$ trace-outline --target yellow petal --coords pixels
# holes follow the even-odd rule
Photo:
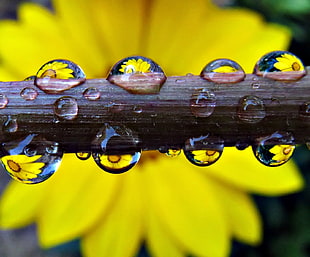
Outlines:
[[[147,245],[150,252],[153,257],[185,257],[185,250],[175,241],[170,233],[169,234],[164,225],[160,222],[158,217],[156,216],[154,212],[145,210],[149,213],[147,221]],[[150,209],[157,208],[151,204],[147,207]]]
[[[298,169],[292,160],[282,166],[276,167],[268,167],[258,162],[253,153],[251,146],[241,152],[232,147],[226,147],[220,159],[216,163],[211,166],[201,170],[205,175],[215,177],[221,180],[234,185],[246,191],[267,195],[272,195],[272,196],[295,192],[299,190],[303,187],[304,183],[302,178],[298,171]]]
[[[46,188],[43,184],[38,184],[34,186],[26,185],[16,182],[12,181],[6,188],[0,199],[0,226],[2,229],[15,228],[21,227],[29,224],[34,222],[37,211],[41,208],[40,204],[44,201],[47,193]]]
[[[122,186],[118,192],[118,198],[113,200],[114,204],[109,210],[98,222],[84,237],[81,243],[82,245],[82,250],[86,257],[96,257],[100,256],[121,257],[134,256],[139,249],[142,240],[143,224],[143,213],[141,200],[143,193],[140,188],[142,184],[138,175],[133,172],[143,172],[136,169],[125,174],[116,177],[123,180]]]
[[[225,217],[217,198],[216,194],[210,185],[211,181],[202,174],[200,169],[192,165],[186,165],[178,158],[172,160],[169,158],[159,157],[157,164],[156,171],[154,171],[154,163],[150,162],[146,162],[143,166],[143,171],[145,175],[150,200],[154,202],[154,210],[169,232],[184,248],[194,255],[210,257],[223,257],[227,255],[230,247],[229,243],[230,235]]]
[[[250,244],[258,244],[261,239],[261,223],[259,214],[250,196],[243,192],[226,184],[220,183],[218,181],[214,180],[212,184],[213,190],[217,192],[216,196],[221,204],[223,209],[225,210],[226,218],[229,223],[230,228],[234,237],[240,241]]]
[[[54,246],[81,236],[92,226],[101,219],[109,207],[115,196],[119,179],[117,176],[114,176],[100,170],[92,160],[80,161],[76,158],[74,154],[66,154],[63,160],[60,168],[52,177],[53,183],[53,187],[48,189],[48,195],[37,214],[38,222],[38,227],[40,243],[43,247],[49,247]]]

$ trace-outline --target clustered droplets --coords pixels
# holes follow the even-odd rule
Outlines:
[[[36,184],[44,181],[52,175],[59,167],[63,153],[58,143],[46,140],[43,136],[36,134],[31,134],[17,140],[0,143],[0,163],[6,171],[13,179],[26,184]],[[96,164],[104,171],[115,174],[121,174],[133,168],[139,161],[141,154],[140,141],[133,131],[121,125],[113,126],[105,122],[91,143],[91,150],[76,153],[77,158],[84,161],[92,157]],[[151,59],[141,56],[130,56],[119,61],[113,66],[108,75],[107,80],[132,94],[158,94],[167,78],[160,66]],[[41,93],[40,90],[47,94],[58,94],[84,83],[86,76],[81,67],[71,61],[62,59],[56,59],[43,64],[35,75],[27,77],[24,81],[33,81],[33,86],[23,88],[20,92],[20,97],[26,101],[35,101]],[[300,59],[290,52],[284,51],[273,51],[263,56],[255,65],[251,85],[253,92],[257,92],[260,88],[258,76],[286,82],[299,80],[306,75],[306,70]],[[167,148],[161,152],[170,157],[176,157],[183,153],[190,163],[202,167],[211,165],[218,161],[224,150],[225,143],[219,136],[207,134],[196,137],[192,137],[185,141],[183,146]],[[252,146],[255,157],[263,164],[270,167],[282,165],[292,157],[295,147],[294,139],[291,133],[278,131],[270,135],[256,139]],[[246,75],[241,66],[233,60],[227,59],[217,59],[208,63],[201,71],[200,77],[205,80],[228,87],[232,84],[245,80]],[[253,125],[263,121],[266,116],[265,100],[253,94],[241,97],[235,114],[241,123]],[[190,110],[193,116],[198,119],[206,119],[214,114],[216,107],[216,89],[200,87],[193,89],[190,102]],[[70,96],[59,96],[52,106],[58,122],[71,121],[77,119],[79,112],[78,100]],[[8,115],[2,129],[4,133],[11,134],[17,132],[19,125],[15,116]],[[95,87],[88,87],[82,92],[82,96],[89,101],[95,101],[101,99],[101,91]],[[299,108],[299,118],[310,120],[310,102],[304,102]],[[6,95],[0,93],[0,110],[5,108],[11,103]],[[116,113],[122,111],[122,104],[104,105]],[[134,105],[132,109],[133,114],[142,115],[143,106]],[[250,143],[238,142],[235,148],[242,150],[248,147]],[[174,81],[180,85],[186,83],[186,79],[178,79]],[[194,76],[192,73],[186,76]],[[309,148],[310,143],[306,143]]]

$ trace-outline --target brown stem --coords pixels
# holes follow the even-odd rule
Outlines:
[[[260,137],[269,135],[277,131],[290,132],[294,137],[296,145],[310,142],[310,74],[297,81],[289,82],[278,81],[247,74],[245,80],[234,84],[221,84],[213,83],[196,76],[168,77],[158,94],[132,94],[118,86],[111,84],[105,79],[90,79],[81,84],[59,93],[46,93],[34,85],[34,81],[10,82],[0,82],[0,119],[2,126],[0,137],[1,142],[11,141],[32,133],[43,135],[46,139],[58,142],[67,152],[90,151],[96,141],[96,136],[105,125],[126,127],[125,131],[131,131],[138,147],[144,150],[175,148],[181,148],[189,138],[204,136],[208,135],[212,138],[220,138],[226,146],[233,146],[237,144],[246,145],[252,144]],[[111,147],[112,151],[118,151],[118,147],[126,151],[126,144],[117,141]],[[32,89],[26,91],[22,90],[27,87]],[[58,81],[61,86],[65,81]],[[95,100],[100,93],[100,98]]]

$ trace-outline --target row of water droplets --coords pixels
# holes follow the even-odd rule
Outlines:
[[[52,175],[57,169],[63,154],[57,142],[47,141],[39,135],[32,134],[20,140],[1,144],[1,162],[6,171],[15,179],[21,182],[31,184],[42,182]],[[102,169],[108,172],[117,174],[130,170],[139,160],[142,151],[138,147],[138,140],[130,129],[118,126],[114,127],[105,124],[92,143],[93,148],[91,152],[81,152],[75,154],[79,159],[84,160],[92,156],[97,165]],[[159,65],[147,58],[140,56],[132,56],[124,59],[113,66],[107,79],[112,83],[116,84],[131,93],[139,94],[158,93],[166,77]],[[49,94],[59,93],[85,82],[85,74],[79,66],[68,60],[57,59],[44,64],[39,70],[35,76],[30,76],[25,80],[34,80],[35,87],[26,87],[20,92],[20,96],[27,101],[32,101],[37,98],[39,89]],[[303,77],[306,73],[304,66],[297,57],[286,51],[276,51],[265,55],[257,63],[254,69],[254,74],[272,79],[286,81],[294,81]],[[292,134],[285,132],[277,132],[267,137],[257,139],[252,146],[256,158],[266,166],[276,166],[281,165],[288,161],[294,152],[294,140]],[[224,147],[224,141],[217,137],[208,135],[188,139],[185,143],[183,149],[168,149],[164,152],[171,157],[177,156],[183,151],[187,159],[192,163],[198,166],[207,166],[216,162],[222,154]],[[228,59],[217,59],[205,66],[200,75],[204,79],[214,83],[223,84],[229,84],[242,81],[245,77],[245,71],[235,62]],[[256,123],[261,121],[266,115],[264,104],[260,98],[254,95],[241,97],[239,104],[238,115],[240,120],[246,123]],[[194,116],[207,118],[212,114],[216,106],[216,95],[210,90],[203,88],[195,91],[192,96],[190,107]],[[57,117],[64,120],[74,120],[78,115],[78,104],[75,98],[68,96],[63,96],[54,101],[54,112]],[[85,90],[83,96],[92,102],[100,99],[100,91],[93,86]],[[12,133],[17,131],[18,125],[15,118],[9,117],[4,126],[4,131]],[[310,103],[306,102],[300,108],[300,115],[306,119],[310,119]],[[0,94],[0,110],[8,106],[9,100],[4,94]],[[111,153],[109,147],[120,150],[123,146],[125,154]],[[252,84],[253,89],[260,87],[256,83]],[[236,146],[241,150],[247,146]]]

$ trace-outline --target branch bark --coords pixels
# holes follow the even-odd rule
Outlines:
[[[213,83],[196,76],[168,77],[158,94],[132,94],[116,85],[111,84],[105,79],[89,79],[80,85],[60,93],[54,94],[45,93],[34,85],[34,81],[6,82],[0,82],[0,120],[2,127],[0,134],[1,142],[12,141],[29,134],[40,134],[49,140],[58,142],[66,152],[90,151],[97,134],[105,124],[111,126],[121,126],[131,130],[137,139],[137,146],[144,150],[164,150],[170,148],[182,148],[186,140],[190,138],[209,135],[221,138],[226,146],[242,145],[246,146],[254,143],[258,138],[272,134],[277,131],[290,132],[294,137],[296,144],[302,144],[310,141],[310,74],[297,81],[289,82],[274,81],[247,73],[245,80],[234,84],[221,84]],[[117,143],[110,148],[118,152]],[[122,150],[127,150],[124,145]],[[75,103],[78,109],[75,111]]]

